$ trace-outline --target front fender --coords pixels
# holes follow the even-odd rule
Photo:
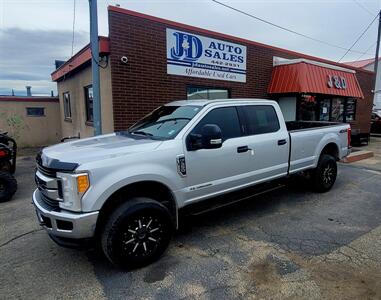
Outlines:
[[[100,209],[110,196],[120,189],[130,184],[145,181],[153,181],[158,182],[168,187],[172,192],[181,188],[181,179],[177,173],[176,169],[173,170],[162,165],[155,165],[151,164],[140,164],[137,167],[129,166],[115,170],[102,171],[102,173],[90,172],[90,181],[94,182],[86,193],[82,199],[82,211],[95,211]]]

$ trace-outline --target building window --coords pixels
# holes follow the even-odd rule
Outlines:
[[[190,86],[191,87],[187,87],[187,100],[204,99],[212,100],[215,99],[224,99],[229,98],[229,90],[227,89],[213,88],[200,87],[196,87]]]
[[[86,121],[92,123],[93,121],[93,89],[92,85],[90,85],[84,88],[85,92],[85,98],[86,116]]]
[[[317,119],[316,113],[317,105],[317,101],[316,96],[308,95],[302,95],[299,100],[298,117],[299,120],[309,121],[313,121]]]
[[[41,107],[27,107],[26,110],[27,116],[38,117],[46,116],[45,115],[45,108]]]
[[[344,122],[355,121],[356,107],[356,99],[350,98],[324,98],[320,100],[319,109],[319,119],[317,119],[321,121]]]
[[[350,98],[348,99],[347,99],[345,107],[345,114],[346,122],[350,121],[354,121],[355,120],[356,108],[356,99]]]
[[[72,115],[71,112],[71,105],[70,94],[69,92],[65,92],[64,94],[63,92],[63,98],[64,116],[65,120],[71,120]]]

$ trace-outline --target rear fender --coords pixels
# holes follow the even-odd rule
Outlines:
[[[316,167],[318,163],[320,156],[323,150],[327,145],[331,143],[335,144],[338,150],[339,158],[341,154],[339,144],[340,146],[340,140],[336,133],[328,133],[324,135],[324,136],[321,140],[316,148],[314,155],[314,167]]]

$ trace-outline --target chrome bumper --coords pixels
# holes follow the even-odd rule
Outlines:
[[[33,194],[33,203],[36,209],[37,217],[40,224],[49,234],[55,236],[75,239],[90,238],[94,236],[96,224],[99,213],[98,211],[86,213],[76,213],[63,210],[59,211],[50,210],[42,201],[40,196],[40,192],[37,188]]]

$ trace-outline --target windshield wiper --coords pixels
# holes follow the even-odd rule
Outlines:
[[[153,134],[142,131],[136,131],[132,132],[129,133],[133,134],[141,135],[148,136],[153,136]]]

